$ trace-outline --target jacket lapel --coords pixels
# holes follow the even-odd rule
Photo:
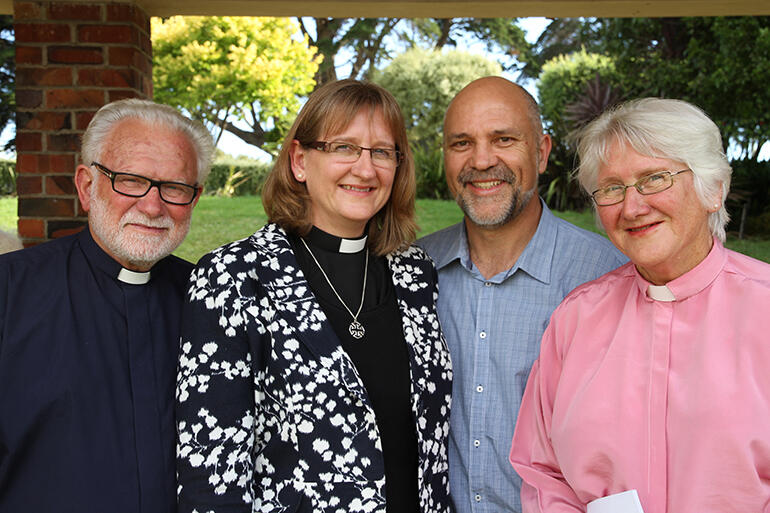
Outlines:
[[[422,414],[423,404],[431,393],[423,388],[431,381],[431,366],[438,363],[431,360],[434,356],[433,351],[433,339],[427,334],[437,327],[432,325],[426,326],[431,313],[435,313],[433,306],[434,302],[433,294],[434,290],[428,285],[433,282],[429,273],[434,273],[433,268],[429,261],[423,258],[415,258],[413,253],[420,250],[413,246],[403,252],[395,253],[388,256],[388,264],[390,268],[402,321],[404,336],[408,346],[410,357],[410,368],[413,411],[418,419]]]
[[[267,292],[269,303],[275,308],[275,317],[270,324],[274,340],[281,339],[294,338],[304,345],[326,369],[329,375],[361,400],[365,404],[369,404],[363,383],[352,361],[344,350],[331,324],[326,317],[299,266],[285,232],[275,224],[268,224],[252,236],[251,240],[264,260],[257,268],[258,279]]]

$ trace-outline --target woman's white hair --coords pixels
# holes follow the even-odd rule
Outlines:
[[[728,193],[732,171],[723,149],[721,136],[718,127],[700,108],[681,100],[653,98],[646,98],[629,101],[609,110],[587,125],[577,136],[577,147],[579,162],[577,177],[584,190],[590,194],[597,186],[599,167],[608,161],[610,150],[614,142],[630,145],[638,154],[682,162],[693,172],[696,195],[704,207],[711,210],[716,197],[720,198],[719,209],[709,215],[709,226],[711,233],[723,242],[726,236],[725,229],[729,216],[724,203]]]
[[[151,125],[162,125],[183,134],[189,141],[195,150],[199,185],[203,185],[210,171],[214,150],[214,145],[211,135],[201,123],[189,119],[172,107],[146,100],[132,98],[115,101],[104,106],[94,115],[83,136],[81,151],[82,161],[88,166],[92,162],[101,160],[105,141],[114,127],[121,122],[128,119],[136,119]]]

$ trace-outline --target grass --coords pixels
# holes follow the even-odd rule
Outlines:
[[[266,223],[266,217],[263,210],[261,199],[257,196],[240,196],[228,198],[209,196],[202,196],[194,210],[190,233],[183,243],[174,253],[179,256],[195,263],[204,254],[226,243],[247,237]]]
[[[0,197],[0,229],[7,231],[15,232],[17,228],[17,197],[4,196],[6,197]]]
[[[193,221],[190,233],[182,245],[174,253],[194,263],[205,253],[228,242],[249,236],[266,222],[260,198],[256,196],[246,196],[227,198],[203,196],[193,212]],[[420,229],[418,236],[428,234],[460,221],[463,214],[454,202],[429,199],[417,200],[417,216]],[[753,238],[739,240],[728,236],[727,247],[766,262],[770,263],[770,240]],[[0,229],[15,231],[17,219],[15,197],[0,197]],[[558,216],[585,229],[600,233],[591,211],[581,212],[554,212]]]

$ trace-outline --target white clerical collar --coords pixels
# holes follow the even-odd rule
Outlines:
[[[367,239],[367,235],[363,237],[358,239],[350,239],[340,238],[339,249],[337,250],[341,253],[356,253],[362,251],[365,247]]]
[[[675,296],[669,288],[665,285],[658,286],[654,285],[648,285],[647,296],[656,301],[667,302],[672,302],[676,300]]]
[[[137,272],[133,271],[123,268],[121,268],[117,278],[120,281],[129,284],[135,285],[139,285],[146,284],[150,279],[151,274],[150,271],[144,272]]]

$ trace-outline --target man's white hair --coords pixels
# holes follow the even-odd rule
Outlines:
[[[101,160],[105,142],[113,128],[119,123],[128,119],[136,119],[151,125],[162,125],[185,135],[195,150],[198,176],[197,181],[199,185],[203,185],[210,171],[214,148],[213,140],[210,134],[202,124],[189,119],[172,107],[147,100],[135,99],[125,99],[110,103],[99,109],[89,124],[82,138],[81,154],[83,163],[89,167],[92,162]]]

